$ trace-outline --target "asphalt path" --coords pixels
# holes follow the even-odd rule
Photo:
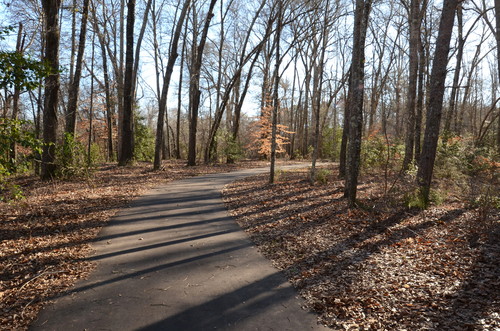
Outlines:
[[[227,211],[221,199],[221,190],[224,185],[247,176],[268,172],[268,167],[220,174],[211,174],[172,182],[152,190],[132,203],[129,208],[123,210],[104,227],[93,245],[95,252],[89,259],[98,262],[98,266],[88,279],[79,282],[70,290],[43,309],[31,327],[31,331],[48,330],[64,331],[69,330],[251,330],[329,330],[316,322],[316,315],[301,308],[303,302],[282,274],[261,255]]]

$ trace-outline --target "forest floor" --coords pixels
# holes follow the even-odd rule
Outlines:
[[[463,200],[452,195],[442,204],[423,211],[410,210],[392,202],[396,198],[382,193],[384,176],[363,176],[359,191],[362,208],[349,210],[342,198],[342,182],[334,178],[338,170],[330,167],[326,184],[309,185],[306,171],[278,171],[276,184],[268,185],[266,176],[252,177],[226,187],[225,198],[229,208],[265,255],[282,270],[305,298],[309,308],[319,312],[321,321],[334,329],[382,329],[495,330],[500,329],[500,213],[499,209],[469,208]],[[90,244],[100,230],[117,211],[151,187],[188,176],[262,166],[263,163],[246,162],[235,165],[185,167],[183,162],[165,162],[163,171],[153,172],[149,163],[125,168],[109,165],[99,168],[90,178],[70,181],[41,181],[33,176],[16,178],[14,183],[22,189],[25,199],[0,205],[0,325],[2,330],[25,330],[44,304],[92,271],[94,265],[85,258],[91,253]]]
[[[485,204],[475,208],[465,201],[464,192],[453,186],[449,187],[445,201],[424,211],[401,207],[401,194],[408,191],[409,182],[398,182],[391,194],[384,194],[385,178],[379,175],[364,175],[358,191],[361,208],[348,210],[343,194],[343,182],[337,179],[338,169],[331,165],[328,170],[321,170],[323,184],[310,185],[307,170],[280,171],[277,182],[270,186],[267,176],[250,177],[227,186],[224,191],[224,199],[230,211],[263,253],[283,272],[306,300],[307,308],[318,312],[321,322],[336,330],[500,330],[500,210]],[[496,183],[494,194],[500,189]]]
[[[102,228],[116,212],[130,203],[134,197],[141,195],[148,189],[173,180],[204,174],[265,166],[262,162],[243,162],[233,165],[223,165],[186,167],[185,162],[169,161],[164,163],[162,170],[157,172],[152,171],[150,164],[142,163],[127,167],[119,167],[115,165],[106,165],[99,168],[87,178],[76,178],[72,180],[41,181],[38,177],[32,176],[17,177],[12,182],[22,190],[23,199],[6,203],[0,201],[0,330],[26,330],[44,304],[75,283],[78,279],[85,278],[95,266],[85,258],[91,253],[90,244]]]

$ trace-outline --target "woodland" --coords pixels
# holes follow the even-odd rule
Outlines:
[[[267,258],[286,274],[322,323],[339,330],[378,329],[496,330],[500,323],[500,0],[255,0],[0,0],[0,324],[2,329],[26,329],[42,306],[94,268],[85,257],[91,252],[91,241],[114,213],[150,187],[182,177],[267,165],[270,174],[232,183],[223,191],[227,208]],[[286,171],[279,166],[292,162],[303,162],[303,169]]]

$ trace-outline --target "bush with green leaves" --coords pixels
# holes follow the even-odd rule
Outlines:
[[[217,133],[215,138],[215,142],[216,150],[220,150],[220,157],[218,157],[219,153],[216,153],[215,158],[216,159],[220,158],[224,160],[225,159],[234,161],[238,161],[244,157],[244,151],[241,145],[237,140],[233,139],[232,133],[224,129],[220,129]]]
[[[398,140],[388,139],[382,135],[375,133],[370,134],[365,140],[363,138],[361,154],[362,165],[363,169],[387,167],[392,168],[398,165],[402,159],[402,155],[404,154],[404,147]]]
[[[29,56],[16,51],[8,51],[0,50],[0,88],[5,89],[16,87],[21,91],[33,90],[39,86],[42,82],[41,78],[48,76],[51,72],[51,67],[47,64],[45,62],[33,59]],[[13,31],[13,27],[0,27],[0,40],[3,40],[5,35]]]
[[[35,138],[35,136],[32,123],[28,121],[7,119],[8,118],[0,118],[0,167],[4,169],[10,174],[14,174],[28,169],[36,154],[41,154],[42,150],[42,142],[38,139]],[[11,159],[13,146],[17,147],[18,155],[17,159]]]
[[[143,161],[152,162],[154,158],[155,146],[155,137],[153,132],[148,126],[144,124],[144,117],[137,114],[134,116],[135,124],[135,135],[134,158],[137,161]]]
[[[328,127],[323,130],[322,135],[321,153],[321,157],[329,159],[333,161],[338,161],[340,154],[340,148],[342,137],[342,128],[337,128],[335,129],[331,127]]]
[[[407,208],[411,208],[426,209],[428,205],[421,189],[417,188],[409,192],[404,195],[403,200]],[[438,190],[431,189],[429,193],[429,203],[436,205],[442,204],[445,198],[446,194]]]
[[[85,145],[79,141],[70,133],[65,133],[63,143],[57,146],[56,149],[57,177],[65,179],[88,177],[92,174],[94,166],[89,160]]]
[[[36,139],[33,130],[32,122],[0,118],[0,201],[8,201],[20,199],[24,197],[23,193],[20,187],[12,182],[11,177],[16,174],[29,170],[36,155],[41,153],[42,148],[42,144],[40,140]],[[16,159],[12,158],[12,147],[18,151]]]
[[[323,185],[328,183],[329,179],[331,175],[331,171],[327,169],[325,169],[321,168],[323,169],[319,169],[316,174],[316,181]]]
[[[470,137],[457,137],[445,137],[439,140],[435,165],[435,177],[440,178],[447,178],[457,180],[465,180],[466,176],[481,177],[489,177],[494,176],[499,167],[499,156],[495,148],[486,146],[476,146],[474,140]]]

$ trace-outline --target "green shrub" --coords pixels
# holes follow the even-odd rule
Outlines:
[[[330,175],[331,175],[331,171],[327,169],[319,169],[316,174],[316,181],[323,185],[328,183]]]
[[[32,123],[28,121],[15,120],[4,118],[0,118],[0,166],[11,174],[22,172],[27,170],[34,157],[37,153],[41,154],[43,144],[40,140],[35,138],[35,136]],[[11,159],[12,150],[11,149],[14,143],[17,147],[18,154],[17,159]]]
[[[144,118],[139,116],[135,116],[135,135],[134,158],[135,160],[140,161],[152,162],[154,160],[155,146],[155,136],[151,129],[143,123]]]
[[[321,157],[329,159],[333,161],[339,161],[341,138],[342,140],[342,129],[338,128],[334,130],[334,128],[328,127],[323,130],[322,134],[322,138],[321,142],[322,142],[320,150],[321,150]]]
[[[90,151],[90,155],[88,156],[88,160],[89,164],[94,166],[102,163],[106,161],[106,159],[105,155],[101,149],[101,147],[96,143],[92,143],[91,146]]]
[[[9,180],[10,172],[0,163],[0,201],[7,202],[14,200],[19,200],[24,198],[23,192],[19,185],[15,185]]]
[[[73,135],[69,133],[65,133],[63,143],[56,147],[56,159],[57,169],[56,176],[60,178],[65,179],[88,177],[92,174],[94,165],[91,161],[89,164],[89,158],[84,144],[76,140]]]
[[[233,138],[232,134],[228,134],[224,150],[224,153],[227,159],[234,160],[232,161],[237,161],[241,160],[244,156],[244,151],[241,145],[237,140],[233,139]]]
[[[412,208],[425,209],[428,207],[428,203],[425,200],[424,195],[421,189],[417,188],[404,195],[403,200],[405,204],[408,208]],[[439,205],[442,204],[445,199],[445,194],[438,190],[430,189],[429,196],[429,204]]]
[[[362,167],[365,169],[375,168],[376,169],[386,167],[393,168],[400,164],[401,159],[404,154],[404,145],[396,140],[388,140],[383,136],[376,133],[372,133],[367,138],[362,141],[362,148],[361,153]]]

